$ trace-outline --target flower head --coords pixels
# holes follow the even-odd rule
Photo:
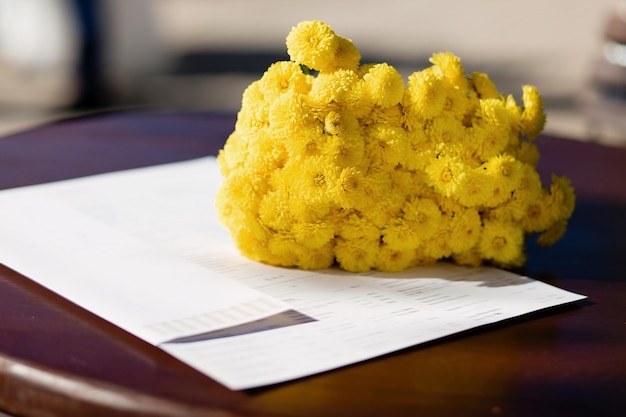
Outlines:
[[[371,181],[364,173],[355,167],[346,167],[341,172],[337,180],[333,186],[333,194],[335,203],[343,209],[360,209],[366,206],[369,202],[369,190],[371,186]]]
[[[335,68],[335,61],[339,47],[339,39],[331,27],[325,23],[320,21],[303,21],[291,30],[286,39],[287,51],[292,61],[302,64],[312,69],[324,72]]]
[[[468,81],[463,68],[460,58],[450,52],[445,52],[441,53],[434,53],[430,59],[430,62],[434,64],[440,70],[444,77],[450,80],[451,84],[455,85],[460,88],[465,88]]]
[[[484,206],[491,198],[494,192],[495,185],[491,176],[486,173],[483,169],[478,168],[476,169],[467,170],[467,171],[458,188],[458,199],[460,203],[467,207],[477,207]]]
[[[336,69],[346,69],[356,71],[360,63],[361,55],[358,49],[351,40],[340,36],[338,36],[337,39],[338,43],[338,47],[335,54],[335,61]]]
[[[494,83],[488,75],[489,74],[478,72],[472,72],[471,77],[474,87],[478,95],[482,99],[497,99],[501,96]]]
[[[512,193],[520,184],[523,177],[522,164],[512,156],[507,154],[502,154],[500,155],[489,158],[482,166],[483,171],[488,175],[494,187],[498,189],[498,191],[505,195]]]
[[[316,107],[322,109],[330,107],[334,104],[341,106],[346,104],[351,91],[358,80],[358,76],[353,70],[341,69],[336,71],[328,73],[321,73],[314,80],[308,99],[312,107]]]
[[[260,81],[260,87],[269,102],[278,97],[283,93],[291,90],[298,94],[305,94],[311,89],[312,77],[303,73],[300,66],[294,62],[288,61],[278,61],[270,66],[264,74]]]
[[[449,243],[450,247],[454,253],[462,253],[469,251],[477,245],[481,237],[482,227],[481,217],[477,209],[471,208],[467,208],[454,216],[450,221],[451,239]]]
[[[426,168],[429,184],[438,192],[447,197],[455,196],[467,173],[468,167],[457,158],[446,156],[440,156],[432,161]]]
[[[408,77],[408,100],[406,104],[411,114],[418,118],[425,119],[432,119],[438,115],[444,109],[446,102],[446,92],[444,84],[441,78],[433,71],[425,70],[416,72]]]
[[[404,94],[404,82],[400,73],[395,68],[385,63],[373,65],[363,77],[365,88],[370,96],[372,97],[375,104],[382,107],[389,107],[400,103]]]
[[[523,232],[521,228],[517,227],[513,224],[495,221],[485,221],[480,243],[480,250],[484,258],[490,259],[499,264],[508,265],[519,266],[523,259]]]
[[[525,85],[523,88],[523,94],[522,99],[524,104],[524,108],[521,114],[520,128],[522,133],[526,135],[530,139],[535,139],[543,129],[546,121],[546,117],[543,110],[543,101],[537,89],[533,86]]]
[[[370,159],[373,164],[379,164],[393,168],[400,164],[406,154],[406,142],[405,133],[402,128],[394,126],[382,124],[374,124],[367,129],[366,134],[368,139],[365,146]]]

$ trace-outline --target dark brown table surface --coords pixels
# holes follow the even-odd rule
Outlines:
[[[588,300],[469,331],[369,361],[289,383],[244,392],[232,392],[207,377],[0,264],[0,411],[23,416],[114,416],[129,415],[174,416],[516,416],[626,416],[626,150],[552,137],[538,138],[542,158],[539,169],[547,179],[550,173],[570,176],[579,200],[566,237],[548,250],[529,244],[526,274],[562,288],[587,295]],[[0,189],[45,182],[122,169],[164,163],[215,154],[234,127],[235,116],[230,114],[135,111],[111,113],[59,122],[0,139]]]

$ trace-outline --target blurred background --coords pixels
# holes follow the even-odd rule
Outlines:
[[[319,0],[312,2],[271,0],[0,0],[0,136],[56,119],[94,111],[125,108],[238,111],[242,90],[276,60],[286,60],[285,36],[301,20],[324,19],[338,34],[351,38],[363,54],[363,62],[389,62],[406,76],[429,65],[427,60],[434,52],[451,51],[461,58],[467,72],[475,70],[489,73],[502,93],[521,97],[521,84],[535,84],[544,97],[548,119],[546,133],[580,139],[592,139],[626,147],[626,2],[611,0],[526,0],[522,2],[495,0],[382,1],[354,0]]]

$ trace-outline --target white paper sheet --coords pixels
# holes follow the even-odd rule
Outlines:
[[[380,273],[350,274],[332,270],[314,272],[282,270],[244,260],[234,251],[225,249],[198,257],[198,261],[210,268],[237,271],[238,280],[285,301],[301,312],[317,320],[297,326],[221,339],[180,344],[164,344],[162,348],[187,363],[214,377],[232,389],[242,389],[271,384],[338,367],[374,357],[483,325],[584,298],[529,278],[493,268],[466,268],[446,264],[391,274]]]
[[[151,343],[156,344],[185,336],[217,330],[264,318],[288,310],[288,306],[274,298],[228,278],[219,272],[203,268],[168,251],[103,223],[59,200],[53,184],[50,189],[38,187],[0,192],[0,261],[24,275],[107,320]]]
[[[140,262],[151,263],[155,254],[161,259],[169,258],[169,276],[191,276],[190,283],[171,292],[153,284],[150,279],[135,282],[134,289],[153,293],[158,305],[139,314],[132,304],[111,321],[156,345],[232,389],[246,389],[285,381],[336,368],[472,328],[585,298],[540,282],[501,270],[486,268],[465,268],[444,264],[429,268],[412,269],[398,274],[371,273],[351,274],[332,269],[312,272],[271,267],[247,260],[238,254],[225,230],[215,220],[213,196],[221,179],[214,158],[203,158],[198,160],[91,177],[0,193],[0,218],[19,217],[22,224],[8,225],[14,236],[3,240],[7,245],[27,228],[38,210],[23,211],[5,204],[17,194],[34,208],[31,198],[53,201],[54,210],[39,219],[42,224],[61,218],[51,232],[55,235],[67,229],[67,223],[78,223],[93,236],[110,236],[108,242],[125,242],[130,248],[149,244],[151,255],[134,259],[133,272],[126,280],[109,282],[85,304],[74,300],[88,309],[99,308],[108,299],[97,295],[118,291],[134,276],[152,276],[139,272]],[[199,268],[212,279],[219,277],[220,297],[233,293],[231,304],[263,301],[265,316],[288,309],[288,313],[229,330],[229,336],[217,333],[196,337],[197,341],[172,343],[178,336],[197,335],[218,327],[158,336],[145,331],[145,324],[171,320],[172,316],[163,317],[160,303],[174,307],[207,296],[205,306],[218,306],[223,300],[214,300],[215,288],[204,288]],[[11,255],[23,264],[36,264],[31,247],[25,244]],[[51,276],[48,263],[27,271],[28,277],[41,282]],[[263,293],[262,299],[255,293],[241,297],[244,292],[236,283]],[[70,261],[77,254],[70,248],[56,247]],[[61,281],[71,273],[56,265],[55,276]],[[46,258],[46,248],[55,242],[43,242],[37,257]],[[111,263],[121,253],[102,248]],[[70,299],[71,288],[52,288]],[[195,317],[198,313],[186,312],[179,317]],[[31,237],[42,225],[32,225]],[[124,262],[119,264],[121,272],[129,266]]]

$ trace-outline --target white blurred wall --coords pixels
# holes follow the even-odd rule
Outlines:
[[[544,88],[569,90],[581,83],[588,74],[589,60],[597,53],[607,16],[617,5],[617,0],[534,0],[516,1],[494,0],[417,0],[321,0],[313,1],[267,0],[262,1],[246,0],[158,0],[156,5],[158,24],[163,34],[163,41],[172,49],[195,47],[230,48],[248,49],[253,48],[283,47],[286,34],[300,20],[320,19],[330,24],[338,33],[351,38],[365,54],[386,56],[392,59],[428,56],[434,52],[450,50],[473,66],[501,64],[518,72],[523,68],[529,83],[545,84]]]
[[[460,56],[467,69],[489,72],[502,92],[518,94],[520,85],[525,83],[537,85],[550,104],[549,127],[563,131],[580,129],[580,122],[565,106],[587,86],[593,61],[600,53],[604,25],[608,16],[620,2],[616,0],[534,0],[516,1],[494,0],[383,0],[327,0],[305,1],[279,0],[101,0],[105,16],[106,55],[104,72],[114,88],[132,90],[151,89],[148,98],[172,106],[235,110],[242,91],[250,80],[228,75],[180,78],[166,72],[168,65],[184,52],[196,50],[227,51],[284,51],[285,35],[301,20],[321,19],[327,22],[340,34],[352,39],[364,55],[377,57],[404,65],[402,72],[413,72],[412,63],[424,62],[434,52],[449,50]],[[76,63],[77,31],[67,13],[68,0],[0,0],[0,123],[12,103],[25,108],[59,108],[71,102],[74,92],[72,65]],[[568,112],[568,119],[558,119],[562,111]]]

